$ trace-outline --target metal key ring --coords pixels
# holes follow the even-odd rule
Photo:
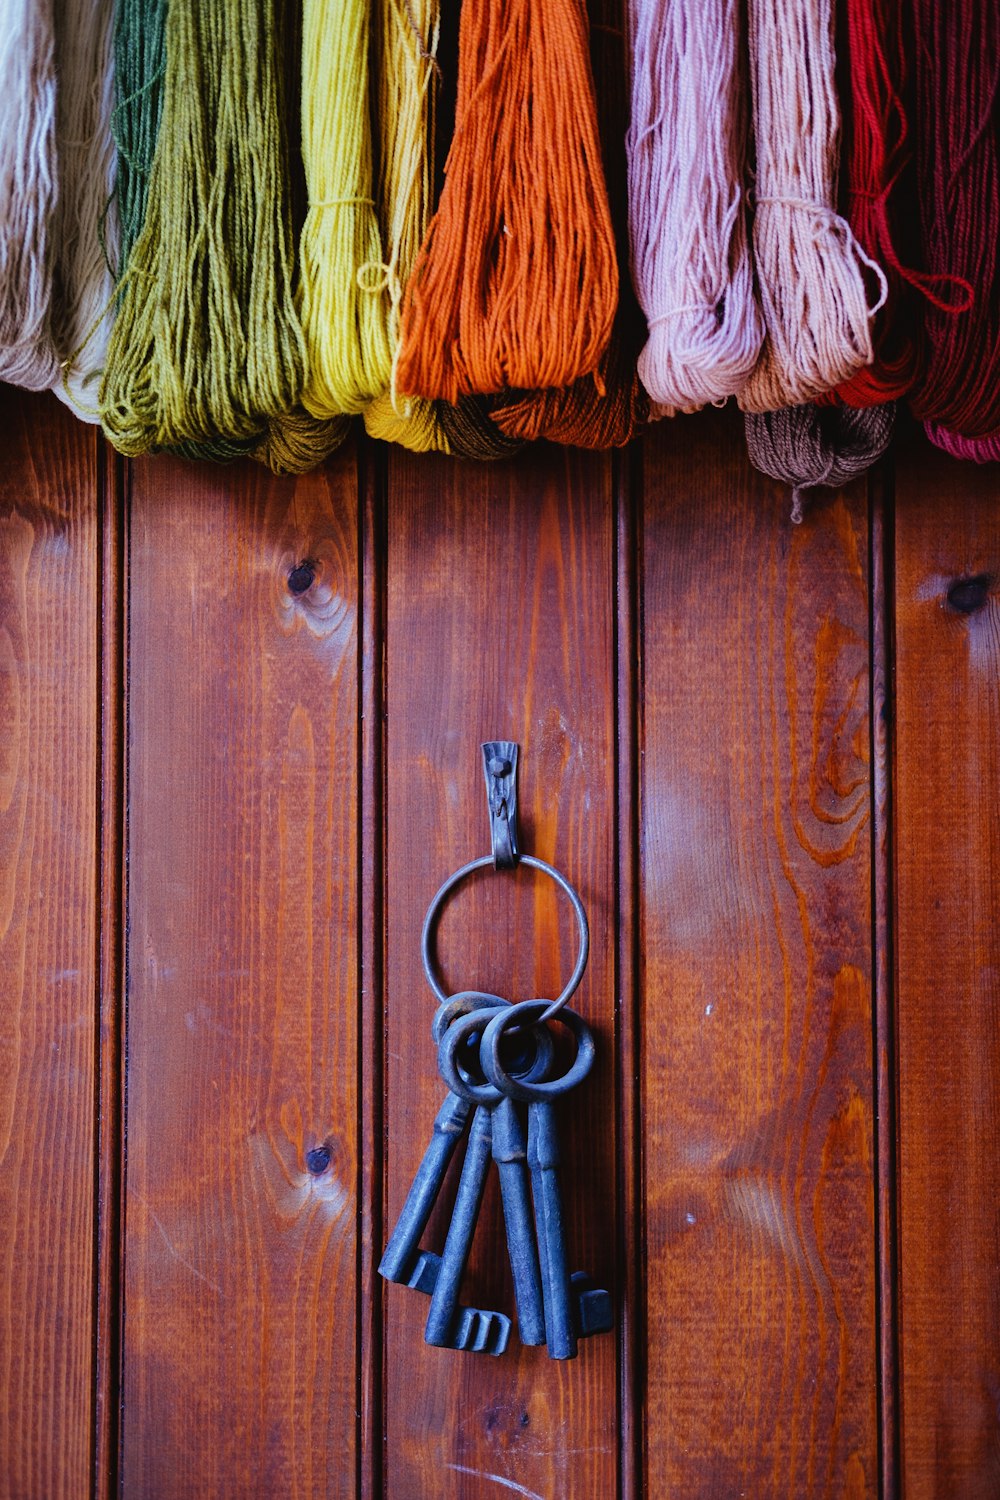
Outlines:
[[[500,1060],[500,1049],[505,1033],[518,1023],[539,1025],[543,1017],[532,1017],[529,1012],[546,1004],[545,1000],[524,1001],[492,1014],[484,1032],[480,1046],[480,1059],[483,1071],[492,1085],[509,1098],[529,1103],[548,1102],[572,1089],[588,1075],[595,1059],[595,1045],[592,1030],[576,1011],[565,1009],[558,1019],[571,1030],[577,1045],[576,1056],[566,1073],[559,1078],[537,1080],[529,1076],[519,1079],[513,1078],[503,1067]]]
[[[578,924],[580,943],[576,963],[568,982],[559,995],[535,1021],[539,1024],[555,1016],[567,1003],[578,988],[587,964],[589,952],[589,926],[582,902],[568,879],[552,866],[533,856],[520,854],[518,864],[527,866],[551,877],[568,897]],[[487,855],[465,864],[444,882],[430,904],[424,922],[421,941],[423,965],[428,982],[439,1003],[445,1003],[449,998],[436,971],[434,948],[434,929],[444,903],[457,886],[471,874],[481,869],[494,868],[493,855]]]

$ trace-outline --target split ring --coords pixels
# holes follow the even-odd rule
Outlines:
[[[534,856],[520,855],[517,863],[547,875],[553,879],[569,899],[578,926],[579,946],[575,966],[568,982],[557,998],[546,1006],[542,1014],[535,1019],[538,1024],[552,1018],[565,1006],[580,984],[589,956],[589,928],[583,904],[569,880],[552,866]],[[423,967],[429,984],[439,1003],[444,1004],[449,998],[438,975],[434,945],[435,928],[445,902],[461,882],[479,869],[494,868],[493,855],[487,855],[472,861],[462,867],[446,880],[435,895],[426,914],[421,938]],[[522,1003],[537,1005],[544,1002],[534,1001]]]

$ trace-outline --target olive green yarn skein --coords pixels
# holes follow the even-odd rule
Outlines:
[[[276,0],[170,0],[166,18],[162,112],[143,223],[121,282],[119,314],[113,330],[101,400],[102,420],[109,439],[127,455],[168,447],[193,455],[226,458],[260,445],[298,405],[305,374],[305,348],[291,293],[294,261],[284,101],[284,7]],[[313,447],[297,431],[294,446],[300,462],[309,467],[326,455],[334,436],[328,424],[316,428]]]

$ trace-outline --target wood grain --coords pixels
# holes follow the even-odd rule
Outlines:
[[[356,1494],[358,1411],[357,1287],[358,1121],[358,538],[356,465],[350,450],[308,479],[277,481],[251,465],[217,469],[158,458],[133,467],[129,592],[129,942],[123,1491],[129,1500],[203,1496],[345,1496]]]
[[[575,1003],[597,1029],[599,1060],[594,1073],[563,1112],[571,1260],[613,1291],[616,1278],[614,1040],[615,746],[614,711],[615,512],[609,459],[539,447],[519,460],[489,467],[395,454],[390,459],[387,606],[386,1119],[389,1223],[399,1209],[443,1092],[428,1035],[434,1002],[421,974],[419,941],[424,913],[441,880],[466,860],[490,848],[479,743],[495,737],[518,741],[522,849],[558,865],[576,885],[588,910],[592,934],[591,966]],[[507,1492],[547,1497],[615,1494],[618,1440],[615,1340],[608,1336],[583,1343],[577,1360],[560,1364],[516,1339],[500,1359],[428,1348],[423,1342],[427,1298],[395,1285],[386,1291],[386,1494],[408,1500],[478,1500]],[[573,934],[551,883],[524,871],[510,877],[484,876],[455,899],[441,923],[440,952],[449,988],[480,986],[511,998],[554,994],[573,963]],[[463,1297],[474,1306],[512,1310],[512,1298],[501,1217],[491,1183]],[[447,1214],[439,1214],[425,1243],[441,1245]]]
[[[1000,900],[1000,827],[997,816],[1000,752],[1000,485],[994,466],[961,466],[915,436],[900,456],[896,507],[896,850],[903,1477],[906,1499],[986,1500],[1000,1493]]]
[[[872,1076],[867,511],[859,489],[821,500],[800,529],[789,524],[789,494],[749,469],[736,414],[710,413],[651,432],[645,446],[642,770],[643,1132],[648,1363],[647,1492],[648,1496],[861,1497],[878,1491]]]
[[[75,421],[51,395],[28,397],[4,387],[0,413],[4,460],[0,476],[0,1226],[0,1497],[77,1500],[90,1489],[93,1416],[92,1361],[96,941],[97,639],[97,523],[94,431]]]

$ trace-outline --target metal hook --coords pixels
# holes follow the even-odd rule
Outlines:
[[[490,824],[493,865],[497,869],[514,869],[520,857],[517,832],[517,804],[516,775],[518,746],[515,742],[495,741],[483,743],[482,747]]]

